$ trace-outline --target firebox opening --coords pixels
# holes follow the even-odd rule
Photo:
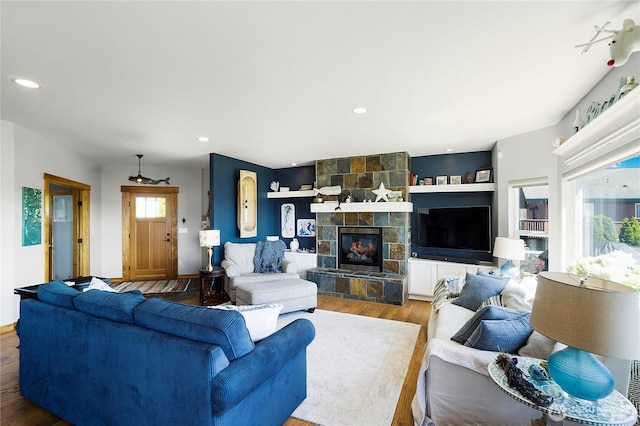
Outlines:
[[[344,269],[379,272],[382,270],[382,229],[378,227],[338,227],[338,267]]]

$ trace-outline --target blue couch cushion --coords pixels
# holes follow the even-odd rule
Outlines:
[[[483,320],[506,320],[519,319],[527,313],[499,306],[490,305],[478,310],[456,333],[450,339],[459,343],[464,344],[473,333]]]
[[[476,349],[512,353],[516,353],[520,348],[526,344],[527,340],[533,331],[529,324],[530,313],[523,312],[523,314],[520,318],[508,320],[483,320],[467,340],[465,345]]]
[[[85,292],[77,296],[74,300],[74,305],[77,310],[88,314],[94,316],[124,323],[134,324],[133,309],[145,300],[146,300],[142,293],[138,291],[125,292],[123,293],[103,291],[93,289]]]
[[[452,303],[474,311],[476,311],[481,304],[486,300],[498,294],[500,294],[506,285],[506,282],[500,279],[485,277],[468,273],[467,272],[465,279],[465,284],[461,291],[460,296],[453,300]]]
[[[213,309],[200,306],[191,306],[160,299],[154,298],[147,300],[136,307],[134,311],[135,323],[144,327],[198,341],[214,344],[221,347],[230,361],[243,356],[254,349],[254,344],[251,338],[243,317],[239,312]]]
[[[39,300],[46,303],[67,308],[74,309],[74,298],[82,293],[60,281],[51,281],[51,282],[38,286],[37,292]]]

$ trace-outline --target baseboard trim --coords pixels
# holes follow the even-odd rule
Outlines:
[[[13,322],[15,323],[0,326],[0,334],[2,334],[15,331],[15,329],[17,322]]]

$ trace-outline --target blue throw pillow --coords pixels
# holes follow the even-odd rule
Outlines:
[[[481,304],[486,300],[500,293],[506,285],[506,282],[493,278],[484,277],[477,275],[466,273],[465,284],[461,292],[460,296],[453,300],[452,303],[474,311],[476,311]]]
[[[77,310],[93,316],[123,323],[134,323],[134,319],[133,312],[135,307],[147,299],[138,291],[127,292],[121,293],[104,291],[93,289],[85,292],[78,296],[74,300],[74,305]]]
[[[243,317],[239,312],[214,309],[209,309],[202,306],[191,306],[156,298],[147,300],[136,307],[134,311],[135,323],[141,326],[174,335],[202,342],[206,342],[220,346],[230,362],[254,350],[254,343],[251,339],[250,334]]]
[[[464,345],[476,349],[500,352],[515,353],[526,344],[527,340],[533,331],[529,324],[530,314],[526,312],[521,318],[509,320],[483,320],[467,340]]]
[[[38,287],[37,292],[39,300],[46,303],[67,308],[74,309],[74,298],[82,293],[60,281],[53,281],[39,286]]]
[[[459,343],[464,344],[466,342],[483,320],[509,320],[518,319],[527,314],[526,312],[514,310],[499,306],[490,305],[480,309],[475,313],[473,317],[466,322],[451,339]]]
[[[478,270],[476,275],[483,277],[491,278],[499,280],[506,282],[505,283],[505,284],[511,279],[508,277],[504,277],[493,274],[488,273],[479,269]]]

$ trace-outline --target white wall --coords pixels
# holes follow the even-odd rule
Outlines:
[[[125,178],[137,172],[137,162],[133,162],[131,167],[115,166],[102,169],[92,160],[84,157],[15,123],[1,121],[0,186],[2,204],[0,208],[0,325],[7,325],[17,321],[19,296],[13,294],[13,289],[44,282],[44,244],[22,248],[21,231],[21,219],[22,187],[43,189],[43,174],[47,173],[86,184],[91,186],[90,201],[90,274],[111,277],[122,277],[122,248],[121,235],[122,231],[120,186],[132,184]],[[178,222],[179,228],[187,229],[187,233],[179,234],[178,275],[197,274],[202,265],[202,250],[199,246],[198,235],[202,213],[202,169],[143,167],[145,175],[161,178],[171,176],[171,186],[179,186],[178,203],[178,219],[185,218],[187,223]]]

